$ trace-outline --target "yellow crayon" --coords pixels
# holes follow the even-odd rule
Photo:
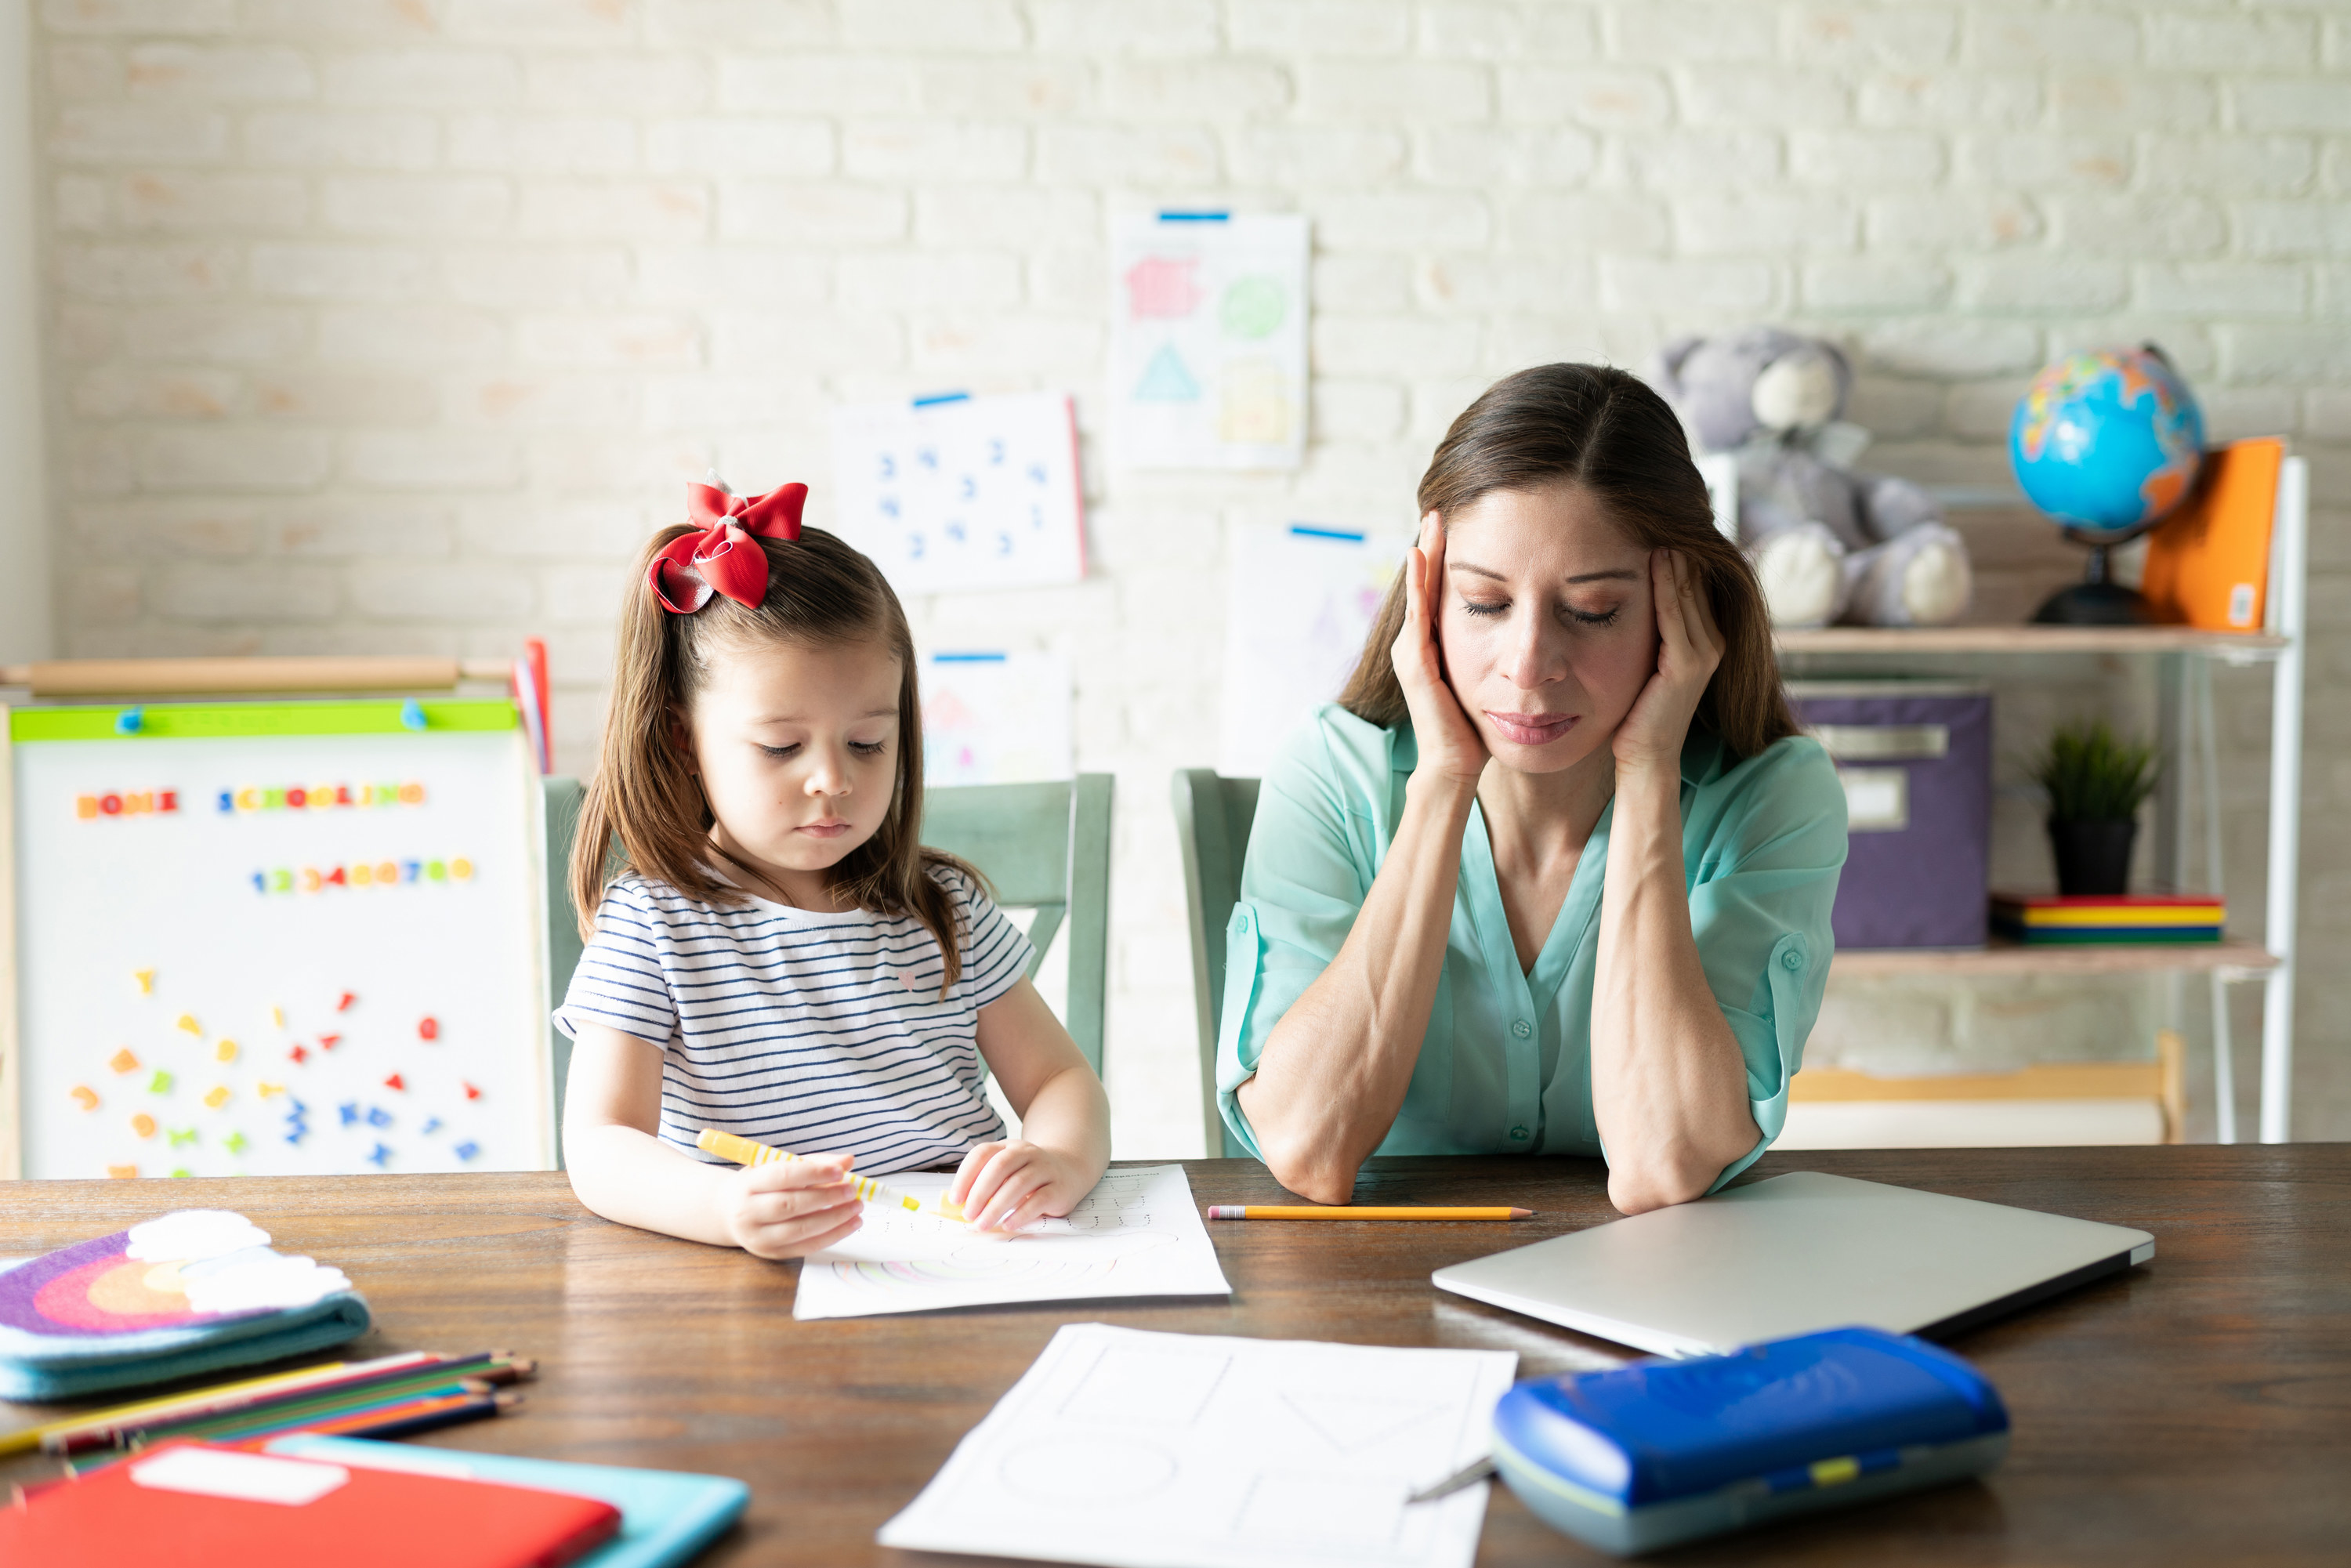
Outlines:
[[[747,1166],[799,1160],[801,1156],[732,1134],[705,1128],[697,1135],[696,1147],[731,1162]],[[925,1204],[918,1197],[893,1189],[867,1177],[852,1176],[849,1178],[859,1199],[916,1212],[925,1211]],[[961,1206],[941,1197],[931,1207],[932,1211],[959,1222],[967,1219]]]

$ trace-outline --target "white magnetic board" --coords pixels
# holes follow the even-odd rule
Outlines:
[[[7,714],[14,943],[14,1057],[0,1078],[16,1116],[21,1175],[46,1178],[548,1169],[553,1146],[543,952],[544,869],[538,780],[511,702],[370,700],[22,708]]]

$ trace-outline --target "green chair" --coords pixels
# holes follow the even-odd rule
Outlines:
[[[1063,1023],[1097,1074],[1102,1071],[1108,958],[1109,878],[1113,778],[1098,772],[1064,781],[938,788],[926,790],[922,837],[925,844],[957,855],[978,868],[993,883],[999,904],[1036,911],[1029,936],[1036,951],[1028,973],[1033,980],[1056,932],[1066,920],[1069,929],[1068,992]]]
[[[1206,1148],[1231,1158],[1247,1154],[1225,1125],[1217,1101],[1216,1054],[1226,971],[1226,927],[1240,888],[1240,873],[1259,792],[1259,779],[1226,778],[1209,769],[1184,769],[1173,775],[1173,801],[1186,878]]]
[[[1002,905],[1036,910],[1029,935],[1036,951],[1027,972],[1033,980],[1057,930],[1067,921],[1070,943],[1066,1026],[1096,1072],[1102,1072],[1107,975],[1112,775],[1086,773],[1071,781],[950,788],[926,791],[924,841],[969,861],[989,877]],[[578,779],[553,777],[543,779],[547,861],[548,963],[550,1015],[562,1003],[583,948],[568,885],[569,862],[584,792]],[[549,1023],[556,1125],[560,1128],[571,1041]]]

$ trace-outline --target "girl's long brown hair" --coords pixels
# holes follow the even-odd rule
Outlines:
[[[1697,727],[1719,737],[1735,758],[1742,759],[1798,731],[1783,695],[1763,595],[1743,552],[1717,529],[1704,481],[1692,462],[1681,424],[1664,400],[1638,378],[1612,367],[1560,362],[1524,370],[1499,381],[1458,417],[1440,444],[1417,491],[1419,511],[1438,513],[1439,523],[1489,492],[1576,485],[1591,493],[1619,528],[1643,549],[1674,549],[1697,567],[1725,643],[1724,653],[1693,717]],[[1391,729],[1408,723],[1408,708],[1391,658],[1405,613],[1405,585],[1399,571],[1368,634],[1364,653],[1338,702],[1356,716]]]
[[[677,524],[656,532],[636,564],[622,612],[612,697],[596,773],[586,792],[569,865],[569,883],[583,938],[590,936],[607,883],[630,871],[669,883],[688,897],[721,904],[740,904],[744,894],[714,875],[708,833],[714,820],[686,750],[690,707],[718,653],[742,653],[780,642],[818,646],[877,642],[901,664],[896,762],[892,804],[879,830],[831,869],[828,884],[854,907],[883,915],[914,915],[932,933],[943,951],[943,996],[960,976],[960,953],[953,896],[930,873],[945,866],[986,885],[976,868],[920,844],[923,751],[916,659],[904,608],[870,559],[823,529],[804,527],[796,541],[756,539],[769,558],[768,588],[757,609],[717,595],[694,615],[670,613],[654,597],[646,576],[655,553],[695,528]]]

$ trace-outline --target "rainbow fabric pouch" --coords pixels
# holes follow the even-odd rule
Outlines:
[[[0,1273],[0,1399],[42,1402],[174,1379],[299,1354],[356,1339],[371,1326],[368,1306],[340,1270],[270,1249],[268,1234],[229,1210],[183,1210],[23,1262]]]

